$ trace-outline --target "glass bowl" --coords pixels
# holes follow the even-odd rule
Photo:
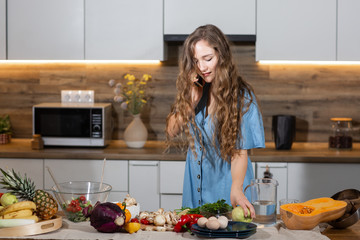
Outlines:
[[[87,221],[89,218],[89,214],[92,210],[96,202],[106,202],[110,192],[112,189],[111,185],[105,183],[86,181],[74,181],[70,182],[66,182],[58,184],[58,188],[56,185],[51,188],[52,191],[64,213],[67,219],[71,221],[76,222]]]

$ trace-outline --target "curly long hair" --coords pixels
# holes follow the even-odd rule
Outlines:
[[[195,114],[194,109],[189,117],[187,109],[192,109],[191,96],[191,88],[193,84],[191,77],[197,68],[194,58],[195,52],[195,44],[201,40],[205,40],[214,49],[218,59],[216,70],[215,78],[212,82],[209,92],[214,99],[214,112],[212,118],[215,125],[213,139],[214,147],[217,139],[220,148],[216,148],[224,160],[229,161],[235,152],[235,146],[239,135],[241,138],[241,123],[243,115],[248,111],[249,107],[253,100],[253,89],[239,74],[232,56],[229,41],[219,28],[213,25],[206,25],[198,27],[185,41],[179,60],[179,74],[176,81],[177,93],[176,98],[170,113],[167,118],[167,125],[172,114],[176,113],[178,117],[183,118],[183,124],[181,127],[181,133],[185,133],[186,139],[194,154],[194,135],[198,136],[200,144],[202,145],[202,135],[195,121]],[[168,147],[171,139],[166,131]],[[250,98],[245,107],[245,96]],[[194,127],[190,132],[189,124]]]

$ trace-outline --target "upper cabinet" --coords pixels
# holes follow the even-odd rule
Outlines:
[[[164,0],[164,29],[165,39],[169,40],[173,37],[177,40],[175,35],[187,35],[194,31],[199,26],[207,24],[213,24],[217,26],[227,35],[252,35],[255,39],[255,15],[256,9],[255,0],[228,0],[225,5],[224,2],[216,0],[199,0],[195,1],[189,0]]]
[[[360,17],[359,13],[360,7],[360,0],[338,0],[338,33],[337,44],[338,42],[337,50],[337,54],[338,60],[347,60],[360,61]]]
[[[123,1],[113,0],[102,1],[96,0],[85,0],[85,59],[95,60],[101,60],[105,59],[112,60],[164,60],[163,22],[163,0],[121,0]]]
[[[8,13],[8,59],[12,60],[15,59],[25,60],[29,59],[42,60],[65,60],[84,59],[84,0],[12,0],[7,2]]]
[[[6,59],[6,0],[0,0],[0,60],[2,60]]]
[[[257,28],[256,51],[256,60],[336,60],[336,0],[294,0],[290,1],[286,0],[257,0]]]

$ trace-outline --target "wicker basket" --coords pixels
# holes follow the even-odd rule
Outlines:
[[[11,134],[3,133],[4,134],[0,134],[0,144],[6,144],[11,142]]]

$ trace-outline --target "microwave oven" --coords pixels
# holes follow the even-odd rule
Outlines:
[[[44,146],[73,146],[96,147],[104,147],[110,143],[112,135],[111,116],[111,104],[107,103],[94,103],[90,104],[86,103],[44,103],[33,106],[33,134],[40,134],[44,142]]]

